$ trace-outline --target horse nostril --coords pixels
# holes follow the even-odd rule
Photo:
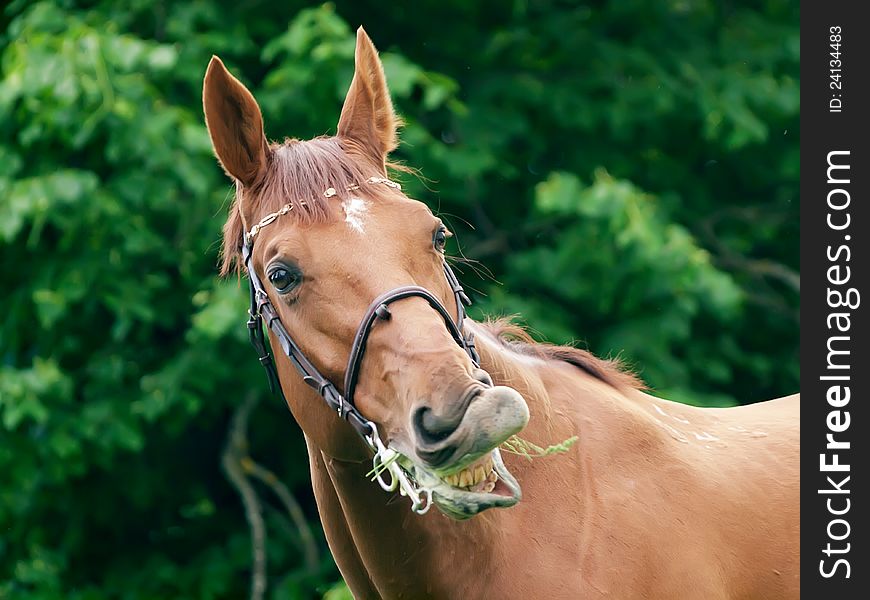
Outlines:
[[[413,420],[414,427],[418,436],[423,443],[427,445],[432,445],[449,438],[451,434],[455,432],[461,422],[461,416],[457,419],[442,418],[437,415],[428,407],[422,407],[417,409],[414,415]]]
[[[493,382],[490,376],[487,372],[482,369],[476,369],[473,375],[474,379],[478,381],[487,387],[493,387]]]

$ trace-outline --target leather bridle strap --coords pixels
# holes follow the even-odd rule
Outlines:
[[[425,299],[441,316],[449,332],[456,342],[468,352],[465,338],[450,314],[435,296],[424,288],[417,286],[404,286],[389,291],[376,298],[370,305],[357,330],[352,346],[344,381],[344,397],[347,402],[353,405],[353,398],[365,350],[368,337],[376,320],[389,320],[391,316],[388,307],[392,303],[406,298],[417,297]],[[460,311],[460,315],[464,317],[464,311],[461,307],[461,300],[457,295],[456,299]],[[472,357],[476,366],[478,362]]]
[[[479,367],[479,355],[476,349],[473,332],[464,333],[464,324],[466,315],[465,306],[470,306],[471,302],[445,258],[443,264],[445,275],[454,295],[457,311],[456,325],[460,333],[461,339],[461,344],[469,355],[476,368]]]
[[[347,403],[335,387],[307,358],[283,326],[280,319],[251,263],[252,244],[246,243],[242,250],[245,264],[249,274],[251,304],[248,324],[250,341],[258,354],[260,363],[265,367],[271,391],[279,395],[286,402],[272,357],[265,342],[262,326],[264,319],[266,325],[275,335],[284,352],[305,383],[315,390],[323,399],[330,409],[349,422],[361,437],[371,436],[374,431],[367,420],[352,406]]]

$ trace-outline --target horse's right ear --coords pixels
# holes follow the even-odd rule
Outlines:
[[[251,186],[261,178],[267,167],[268,143],[265,137],[262,115],[259,106],[250,91],[229,72],[217,56],[213,56],[208,66],[203,85],[203,103],[206,123],[216,155],[227,174],[247,186]]]
[[[389,153],[398,146],[397,130],[402,120],[395,114],[387,85],[382,63],[373,43],[362,27],[357,30],[355,57],[355,71],[341,113],[337,130],[338,137],[352,142],[372,158],[383,174],[387,174],[385,162]]]

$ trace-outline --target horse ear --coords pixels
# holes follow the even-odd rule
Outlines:
[[[262,115],[259,106],[250,91],[229,72],[217,56],[213,56],[208,66],[203,85],[203,103],[206,123],[215,153],[226,173],[246,186],[251,186],[261,178],[266,168],[268,151],[268,143],[265,137]]]
[[[394,111],[382,65],[375,47],[361,26],[357,31],[355,55],[355,72],[342,109],[338,125],[338,136],[346,141],[350,141],[375,160],[385,173],[386,156],[398,146],[397,128],[402,124]]]

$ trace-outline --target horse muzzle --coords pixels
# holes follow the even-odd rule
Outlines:
[[[447,427],[450,431],[445,435],[433,435],[440,423],[432,416],[426,421],[425,416],[415,416],[415,458],[403,460],[403,465],[419,483],[432,490],[432,500],[441,512],[455,519],[467,519],[488,508],[514,506],[521,498],[520,486],[504,465],[497,446],[523,429],[529,421],[528,407],[522,396],[512,388],[497,386],[477,391],[468,401],[458,425]],[[418,431],[421,427],[425,430],[422,436]]]
[[[529,420],[528,406],[522,396],[514,389],[502,385],[490,388],[476,389],[460,405],[463,410],[456,418],[440,418],[421,410],[414,416],[414,429],[416,441],[415,454],[426,467],[442,476],[457,473],[524,428]]]

